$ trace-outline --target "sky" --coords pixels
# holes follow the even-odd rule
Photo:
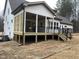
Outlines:
[[[26,0],[30,2],[41,1],[45,1],[50,7],[54,9],[56,6],[56,4],[57,0]],[[5,0],[0,0],[0,15],[2,15],[4,8],[5,4]]]

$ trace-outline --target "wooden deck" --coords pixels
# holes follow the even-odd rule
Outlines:
[[[38,36],[45,36],[45,41],[47,41],[47,36],[50,35],[51,35],[53,40],[54,36],[54,35],[58,35],[58,33],[51,33],[39,32],[38,33],[32,32],[25,32],[23,36],[23,32],[14,32],[15,36],[14,34],[14,40],[18,42],[19,44],[21,40],[23,41],[23,45],[25,45],[26,36],[35,36],[35,41],[37,44],[38,40]],[[23,39],[21,39],[22,36]]]
[[[59,33],[50,33],[38,32],[39,33],[31,32],[25,32],[24,35],[29,36],[29,35],[33,36],[34,35],[57,35]],[[22,35],[24,34],[21,32],[16,32],[13,34]]]

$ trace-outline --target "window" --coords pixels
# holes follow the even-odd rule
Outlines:
[[[65,28],[67,27],[66,25]]]
[[[9,22],[6,23],[9,24]]]
[[[11,20],[11,23],[13,23],[13,20]]]
[[[9,16],[10,9],[8,7],[8,14]]]
[[[10,29],[10,27],[7,28]]]
[[[7,15],[4,20],[4,23],[8,22],[7,21]]]
[[[6,17],[6,22],[7,20],[7,15]]]
[[[11,32],[9,32],[9,35],[11,35]]]

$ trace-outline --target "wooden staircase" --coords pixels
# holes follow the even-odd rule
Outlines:
[[[64,41],[68,40],[69,38],[71,40],[72,39],[72,35],[70,33],[66,36],[65,34],[58,34],[58,37],[62,39]]]
[[[59,34],[58,37],[62,39],[64,41],[65,41],[69,38],[67,36],[63,34]]]

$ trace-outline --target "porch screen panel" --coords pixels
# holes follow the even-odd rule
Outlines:
[[[20,20],[20,15],[18,15],[18,30],[20,33],[20,22],[19,24]]]
[[[18,32],[19,30],[19,32],[23,30],[23,13],[15,17],[14,22],[14,31]]]
[[[23,12],[20,16],[20,31],[23,31]]]
[[[27,11],[26,18],[26,32],[35,32],[36,30],[36,15],[31,13],[28,13]]]
[[[17,17],[17,31],[19,31],[19,14]]]
[[[21,13],[19,16],[19,31],[21,31]]]

